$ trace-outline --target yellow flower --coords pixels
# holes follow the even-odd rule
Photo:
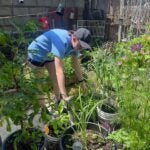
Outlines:
[[[48,135],[49,133],[49,129],[47,125],[45,125],[44,129],[44,133]]]

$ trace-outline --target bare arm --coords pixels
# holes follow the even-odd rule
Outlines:
[[[57,57],[55,57],[55,62],[56,74],[59,90],[62,97],[65,101],[69,101],[72,97],[67,96],[67,94],[65,86],[65,78],[63,70],[63,63],[61,59]]]
[[[67,95],[66,92],[65,83],[65,79],[63,69],[63,63],[61,59],[57,57],[55,57],[55,61],[56,75],[59,88],[61,94]]]

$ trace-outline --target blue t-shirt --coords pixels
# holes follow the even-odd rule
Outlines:
[[[56,56],[62,59],[67,56],[71,55],[78,56],[79,54],[79,52],[73,49],[72,45],[71,44],[71,36],[70,36],[68,31],[63,29],[52,29],[39,36],[29,45],[28,50],[28,58],[29,58],[35,61],[42,62],[49,60],[50,60]]]

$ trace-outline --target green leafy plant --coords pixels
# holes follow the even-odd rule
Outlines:
[[[125,148],[132,149],[145,149],[145,150],[149,149],[149,145],[150,145],[149,141],[147,137],[149,137],[148,133],[150,129],[149,128],[149,118],[148,111],[150,107],[148,100],[149,100],[149,86],[150,88],[149,71],[150,62],[149,53],[150,45],[146,35],[143,35],[125,43],[119,43],[116,50],[118,53],[118,55],[116,55],[117,60],[116,58],[116,63],[118,67],[118,74],[116,74],[116,78],[118,78],[118,84],[122,86],[121,87],[116,93],[119,100],[118,99],[119,105],[118,110],[119,120],[123,129],[120,130],[113,133],[109,136],[113,139],[123,143]]]
[[[68,127],[70,123],[70,119],[69,114],[63,112],[64,110],[65,105],[64,101],[61,101],[58,106],[57,108],[58,109],[54,111],[52,116],[48,121],[46,124],[49,129],[48,128],[48,133],[46,134],[49,134],[51,136],[55,136],[59,138],[63,133],[66,127]]]
[[[134,38],[129,41],[125,42],[116,43],[112,53],[108,53],[107,50],[98,48],[99,49],[95,53],[93,61],[91,64],[92,69],[96,74],[98,85],[97,89],[101,96],[99,97],[107,98],[105,99],[115,97],[115,101],[117,102],[118,108],[119,121],[121,125],[122,129],[110,134],[111,139],[115,140],[122,143],[126,149],[145,149],[149,149],[149,124],[149,117],[148,113],[150,106],[148,101],[149,97],[150,85],[149,75],[150,57],[150,44],[149,35],[145,34]]]
[[[134,148],[133,149],[137,147],[140,149],[141,149],[145,146],[141,142],[139,138],[137,135],[137,133],[133,131],[129,132],[128,132],[123,128],[117,131],[113,131],[107,138],[107,139],[115,141],[123,145],[123,149],[130,149]],[[140,141],[140,143],[138,142]]]
[[[65,84],[70,84],[74,82],[75,82],[76,78],[75,77],[75,73],[73,68],[72,67],[72,61],[71,57],[68,57],[63,60],[64,64],[64,70],[65,78],[67,83]]]
[[[120,91],[120,97],[119,95],[120,100],[119,111],[120,121],[122,125],[126,130],[127,133],[136,133],[137,140],[136,142],[134,138],[134,143],[140,143],[137,145],[138,144],[132,145],[130,145],[130,148],[136,147],[137,149],[141,149],[141,146],[144,144],[145,149],[149,149],[149,141],[147,140],[149,129],[149,122],[148,111],[150,107],[148,100],[149,98],[149,94],[148,94],[150,82],[147,71],[139,71],[135,76],[135,72],[134,75],[133,73],[130,79],[128,77],[128,80],[124,86],[123,90]]]
[[[12,122],[16,125],[20,125],[21,129],[20,135],[15,137],[14,142],[14,149],[16,149],[15,147],[19,148],[21,141],[27,142],[30,138],[30,141],[33,141],[37,139],[38,135],[37,136],[33,136],[31,135],[35,133],[29,134],[28,135],[29,129],[29,128],[33,128],[33,116],[37,114],[39,112],[39,108],[38,97],[36,96],[38,92],[37,93],[37,89],[34,84],[34,83],[22,79],[20,86],[20,89],[16,91],[12,92],[11,90],[4,92],[1,94],[0,103],[0,113],[1,111],[0,120],[2,126],[4,121],[4,119],[7,123],[7,130],[10,131],[11,131],[11,126]],[[32,114],[28,112],[32,110]],[[42,135],[42,132],[39,133]],[[26,138],[23,137],[26,136]],[[39,132],[34,132],[37,133]]]
[[[4,63],[6,59],[7,59],[11,60],[14,56],[14,52],[11,50],[12,40],[10,34],[4,31],[0,31],[0,57],[3,61],[0,62],[0,66],[2,66]]]
[[[37,21],[39,20],[29,20],[28,23],[27,21],[25,25],[24,25],[22,30],[25,32],[32,32],[33,33],[39,30],[40,25],[41,26],[40,22]]]
[[[8,33],[1,31],[0,34],[0,45],[7,45],[10,41],[10,37]]]
[[[93,53],[92,54],[93,59],[92,60],[89,65],[91,71],[92,70],[95,74],[96,78],[95,83],[93,83],[95,86],[95,95],[96,95],[103,98],[104,99],[111,99],[115,97],[115,91],[119,90],[120,86],[118,86],[118,80],[116,74],[118,74],[117,68],[115,62],[116,64],[115,57],[116,59],[115,53],[111,50],[106,49],[102,47],[97,47]]]
[[[11,35],[7,33],[8,38],[9,36],[9,41],[7,41],[6,47],[2,47],[4,48],[1,52],[4,59],[3,58],[0,62],[1,66],[1,76],[0,85],[3,89],[5,86],[5,84],[2,84],[6,81],[7,82],[6,84],[11,86],[9,87],[16,86],[17,89],[18,87],[18,83],[20,79],[19,76],[21,77],[21,72],[22,74],[23,68],[25,63],[24,63],[26,58],[25,57],[26,55],[25,51],[21,50],[21,46],[24,42],[24,38],[23,36],[18,34],[17,37]],[[4,87],[1,86],[3,85]],[[8,79],[8,83],[7,81]],[[12,82],[12,86],[11,84]],[[13,85],[14,84],[16,85]]]
[[[19,137],[17,136],[15,141],[14,144],[14,149],[18,148],[18,143],[21,140],[26,141],[24,140],[30,138],[32,142],[33,141],[36,140],[36,136],[33,136],[34,133],[30,134],[28,133],[28,129],[33,127],[33,118],[38,112],[39,114],[40,107],[38,101],[38,95],[40,91],[37,88],[37,83],[35,79],[33,78],[27,78],[26,75],[26,52],[24,48],[23,44],[27,44],[26,39],[22,31],[18,30],[20,32],[18,33],[10,36],[11,42],[6,44],[8,44],[10,49],[13,53],[13,57],[10,58],[9,55],[6,59],[4,52],[4,58],[0,60],[0,64],[4,64],[0,66],[0,119],[0,123],[2,126],[5,120],[6,122],[8,131],[11,131],[11,122],[12,122],[16,125],[20,125],[21,129],[20,135]],[[43,133],[40,130],[40,134],[44,137]],[[24,139],[24,135],[28,136]],[[31,114],[29,112],[32,110]]]
[[[94,122],[96,115],[96,108],[98,104],[103,103],[100,101],[94,101],[93,97],[89,95],[86,95],[79,93],[79,96],[72,100],[72,101],[69,105],[69,113],[71,118],[70,119],[72,123],[73,126],[70,128],[74,131],[72,135],[69,140],[70,142],[79,141],[82,143],[84,149],[88,149],[88,144],[94,139],[98,138],[99,140],[99,142],[103,143],[105,140],[103,138],[102,134],[97,134],[96,131],[90,132],[89,134],[88,130],[89,122],[93,120]],[[97,125],[98,130],[100,131],[101,129],[101,127]],[[91,138],[89,140],[89,136],[90,134]],[[94,126],[96,126],[95,124]]]

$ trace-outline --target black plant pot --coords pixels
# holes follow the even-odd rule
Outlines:
[[[16,131],[9,135],[4,141],[2,145],[2,150],[14,150],[13,146],[14,142],[14,141],[16,138],[17,137],[21,134],[22,130],[20,129]],[[46,139],[43,133],[41,133],[43,132],[39,130],[34,128],[30,128],[28,129],[29,133],[35,132],[36,130],[37,135],[35,136],[40,138],[40,142],[39,140],[35,141],[37,140],[34,140],[34,144],[35,144],[36,144],[37,150],[44,150],[45,145],[46,143]],[[27,143],[20,141],[18,145],[17,143],[17,150],[32,150],[31,145],[32,147],[33,143],[27,142],[29,143]],[[23,140],[25,140],[24,138]]]
[[[59,148],[58,149],[59,145],[59,138],[58,138],[54,136],[46,135],[47,140],[46,147],[47,150],[58,150]]]
[[[68,127],[65,131],[63,135],[60,139],[59,144],[59,149],[62,150],[66,150],[65,145],[67,141],[68,140],[72,137],[70,136],[73,135],[77,129],[76,125],[71,125],[73,126]],[[108,131],[103,127],[102,127],[95,123],[90,122],[86,122],[87,126],[87,130],[93,130],[93,131],[98,133],[99,134],[100,134],[104,137],[108,136]]]

